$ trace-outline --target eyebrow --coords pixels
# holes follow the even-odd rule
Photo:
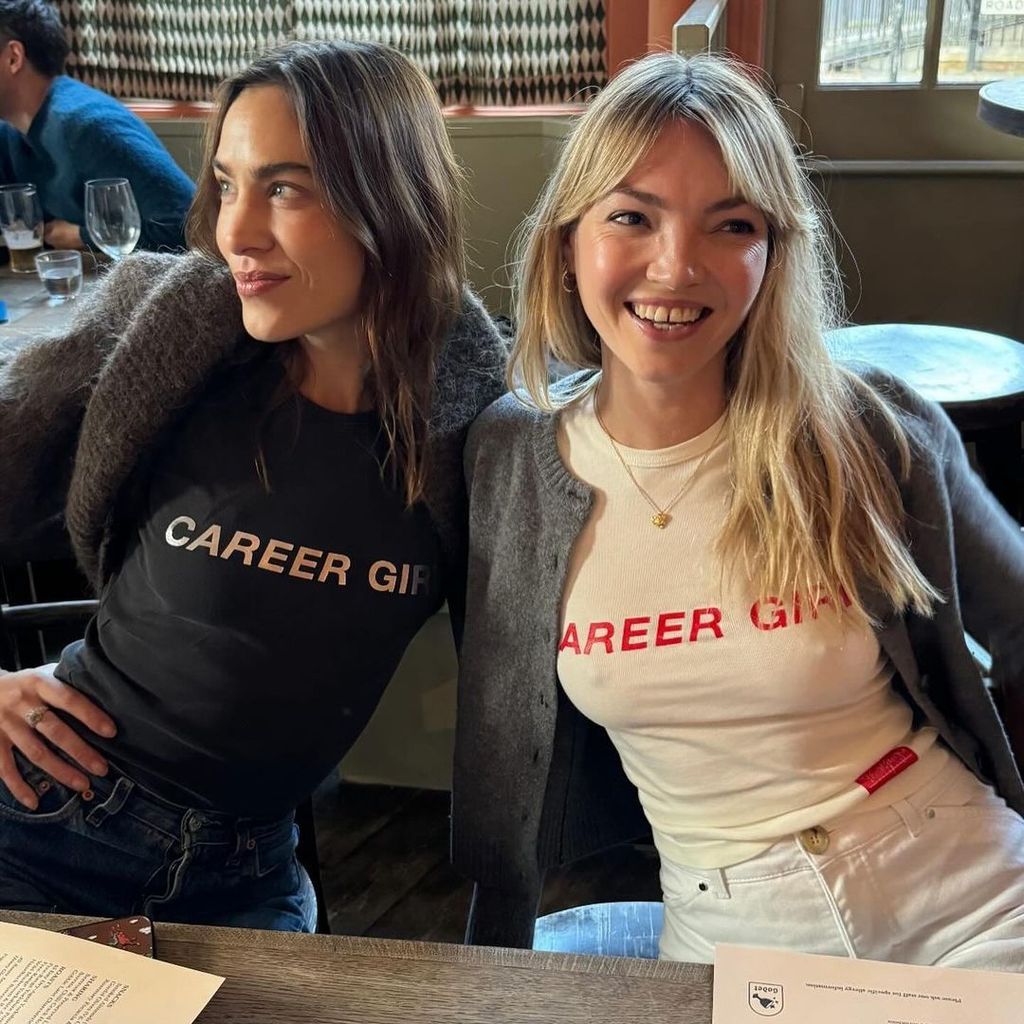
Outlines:
[[[621,194],[659,209],[665,209],[667,205],[663,199],[655,194],[636,189],[627,185],[620,185],[611,190],[607,195]],[[705,209],[705,213],[712,214],[744,206],[750,205],[746,200],[739,196],[730,196],[711,204]]]
[[[263,165],[251,172],[251,177],[259,181],[269,179],[281,174],[292,173],[302,173],[312,176],[311,168],[307,165],[299,162],[282,161]],[[231,173],[227,166],[214,157],[212,163],[213,169],[230,177]]]

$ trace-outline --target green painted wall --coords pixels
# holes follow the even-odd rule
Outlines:
[[[841,255],[852,319],[860,323],[908,321],[966,326],[1024,339],[1024,167],[1003,174],[972,171],[966,161],[960,168],[936,173],[923,164],[917,173],[835,174],[821,180],[821,186],[844,244]]]

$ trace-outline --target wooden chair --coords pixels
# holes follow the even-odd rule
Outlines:
[[[32,600],[37,596],[36,567],[29,563],[13,566],[0,564],[0,666],[9,670],[35,666],[56,660],[63,645],[78,636],[99,605],[95,599],[48,601]],[[312,800],[308,799],[296,807],[295,818],[299,833],[296,856],[310,877],[317,900],[317,932],[329,935],[330,929],[320,870]],[[58,577],[72,592],[80,589],[73,562],[56,567]]]

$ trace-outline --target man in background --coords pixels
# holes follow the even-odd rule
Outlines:
[[[36,185],[46,220],[45,242],[56,248],[83,248],[92,244],[84,220],[84,183],[92,178],[125,177],[132,187],[143,223],[138,248],[182,247],[184,221],[195,187],[148,127],[117,100],[62,73],[69,48],[56,8],[44,0],[0,0],[0,122],[0,172],[0,183],[24,182]]]

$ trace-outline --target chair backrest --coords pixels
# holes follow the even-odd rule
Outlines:
[[[81,636],[87,622],[96,609],[98,602],[88,597],[87,585],[72,561],[63,562],[0,564],[0,667],[11,669],[36,666],[56,660],[64,645]]]

